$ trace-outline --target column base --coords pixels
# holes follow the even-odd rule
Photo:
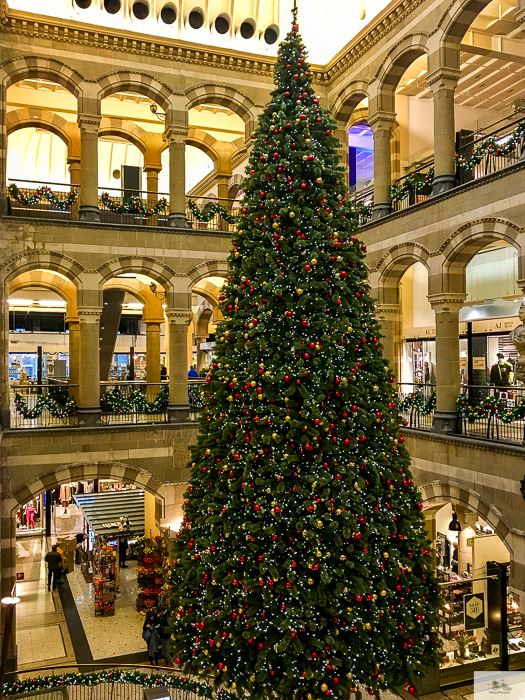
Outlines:
[[[378,203],[374,204],[372,215],[370,220],[373,221],[378,220],[387,216],[391,213],[391,205],[388,201],[388,203]]]
[[[81,205],[79,208],[79,218],[81,221],[100,222],[100,211],[98,207],[91,205]]]
[[[188,404],[182,405],[169,404],[167,409],[168,417],[168,421],[171,423],[180,423],[189,422],[190,416],[190,408]]]
[[[458,413],[455,411],[436,411],[435,413],[432,431],[437,433],[454,434],[458,434]]]
[[[435,177],[433,183],[433,187],[431,197],[437,196],[454,188],[455,186],[455,175],[454,174],[450,175],[443,175]]]
[[[93,408],[79,408],[77,412],[79,417],[79,426],[97,426],[102,425],[101,416],[101,411],[100,407],[95,407]]]
[[[7,198],[4,193],[0,193],[0,216],[6,216],[8,213],[8,202]]]
[[[10,429],[11,425],[11,414],[9,409],[2,409],[0,412],[0,430],[4,431]]]
[[[191,228],[186,218],[186,214],[181,212],[174,212],[169,214],[168,218],[169,226],[179,228]]]

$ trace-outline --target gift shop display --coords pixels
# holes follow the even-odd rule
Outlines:
[[[97,537],[94,544],[92,565],[95,608],[95,614],[100,614],[106,616],[114,615],[116,592],[118,589],[118,575],[117,554],[116,549],[108,543],[101,537]]]
[[[159,605],[159,597],[164,589],[168,552],[167,540],[160,535],[153,538],[142,538],[138,540],[137,565],[137,576],[138,592],[136,604],[139,611],[151,609]]]

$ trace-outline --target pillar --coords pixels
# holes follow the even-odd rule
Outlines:
[[[100,221],[100,214],[98,206],[98,133],[100,121],[100,117],[93,115],[79,115],[78,122],[80,130],[81,150],[81,168],[80,172],[81,176],[80,202],[79,215],[81,220],[90,221]]]
[[[69,325],[69,377],[70,395],[75,397],[78,402],[79,394],[79,362],[80,340],[80,321],[78,317],[65,318]]]
[[[145,320],[146,332],[146,382],[149,384],[160,384],[160,356],[161,334],[160,321],[151,321]],[[159,391],[160,387],[148,387],[148,392]]]
[[[6,87],[0,83],[0,215],[7,215],[7,203],[6,190],[7,182],[6,178],[7,160],[7,148],[8,142],[6,120],[7,115],[6,96]]]
[[[185,146],[187,134],[187,128],[168,125],[165,133],[168,141],[169,153],[169,184],[170,206],[169,222],[170,226],[182,228],[190,228],[186,216],[185,170]]]
[[[67,161],[70,179],[70,185],[72,190],[75,189],[80,193],[81,177],[81,161],[80,157],[74,156],[69,156]],[[72,205],[71,210],[72,219],[77,221],[79,217],[80,195],[76,202]]]
[[[0,429],[5,430],[10,428],[10,401],[9,378],[9,312],[7,300],[8,300],[8,287],[5,282],[0,295]]]
[[[372,216],[372,220],[380,219],[389,214],[391,210],[391,198],[390,194],[391,178],[391,139],[392,129],[395,124],[395,114],[381,111],[369,116],[368,123],[374,134],[374,208]]]
[[[183,422],[189,420],[188,385],[188,331],[191,315],[191,310],[168,310],[166,312],[169,329],[169,341],[167,352],[169,359],[169,398],[168,413],[171,422]]]
[[[206,362],[207,354],[206,352],[200,349],[200,344],[206,342],[206,337],[195,337],[195,344],[197,348],[196,357],[197,355],[197,370],[200,375],[200,371],[206,366]]]
[[[146,173],[147,187],[147,200],[156,202],[159,197],[158,190],[159,174],[162,168],[160,165],[144,165],[144,172]]]
[[[452,433],[456,432],[457,416],[456,400],[460,392],[460,362],[459,339],[459,312],[463,305],[466,298],[464,293],[428,295],[428,299],[435,313],[436,325],[436,407],[433,430],[437,432]]]
[[[382,343],[384,359],[388,360],[390,369],[398,382],[400,374],[400,354],[399,350],[400,342],[400,332],[401,306],[398,304],[376,304],[376,316],[381,326]]]
[[[338,120],[337,123],[337,128],[334,135],[338,138],[340,145],[337,149],[340,159],[339,165],[344,168],[344,176],[346,185],[349,186],[349,142],[348,131],[346,123]]]
[[[231,176],[232,172],[224,174],[220,172],[217,177],[218,199],[218,203],[224,207],[229,211],[230,209],[228,198],[228,183]],[[219,229],[225,231],[229,230],[229,224],[221,216],[219,223]]]
[[[79,350],[79,387],[78,412],[81,425],[93,425],[100,422],[100,358],[99,354],[100,334],[100,319],[102,308],[79,307],[78,311],[80,331],[79,336],[80,341]]]
[[[435,172],[432,196],[436,196],[451,189],[455,186],[455,176],[456,168],[455,163],[456,141],[454,105],[454,92],[460,76],[460,70],[439,68],[425,78],[433,93],[434,115],[434,166]]]

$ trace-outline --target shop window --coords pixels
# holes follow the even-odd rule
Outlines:
[[[373,132],[366,124],[352,126],[348,131],[349,155],[349,183],[351,191],[360,191],[372,184],[373,180],[374,149],[373,142]]]

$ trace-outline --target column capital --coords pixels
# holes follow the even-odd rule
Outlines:
[[[374,131],[377,129],[392,129],[396,124],[396,113],[392,112],[382,111],[381,110],[371,114],[370,114],[367,120],[368,126]]]
[[[461,75],[461,70],[448,67],[441,67],[424,76],[426,81],[433,93],[434,93],[441,89],[452,90],[456,88],[459,79]]]
[[[192,314],[191,310],[187,309],[166,309],[165,312],[169,323],[176,325],[188,326],[191,322]]]
[[[98,134],[101,118],[99,115],[79,114],[78,117],[77,122],[81,132],[88,133],[94,133]]]
[[[80,320],[81,319],[77,316],[70,316],[66,315],[66,317],[65,321],[70,324],[79,324]]]
[[[160,164],[150,164],[146,163],[143,168],[143,171],[148,174],[156,173],[158,175],[162,170],[162,165]]]
[[[378,320],[394,320],[401,312],[401,304],[382,304],[376,303],[375,308],[375,314]]]
[[[459,313],[459,310],[463,307],[467,295],[462,293],[444,293],[442,294],[428,295],[428,300],[433,310],[437,313]]]
[[[98,321],[102,312],[102,307],[83,306],[82,308],[80,305],[77,309],[78,317],[79,321],[85,321],[89,322]]]
[[[188,132],[188,127],[180,125],[175,125],[167,124],[165,129],[164,134],[168,143],[185,143],[187,138]]]

